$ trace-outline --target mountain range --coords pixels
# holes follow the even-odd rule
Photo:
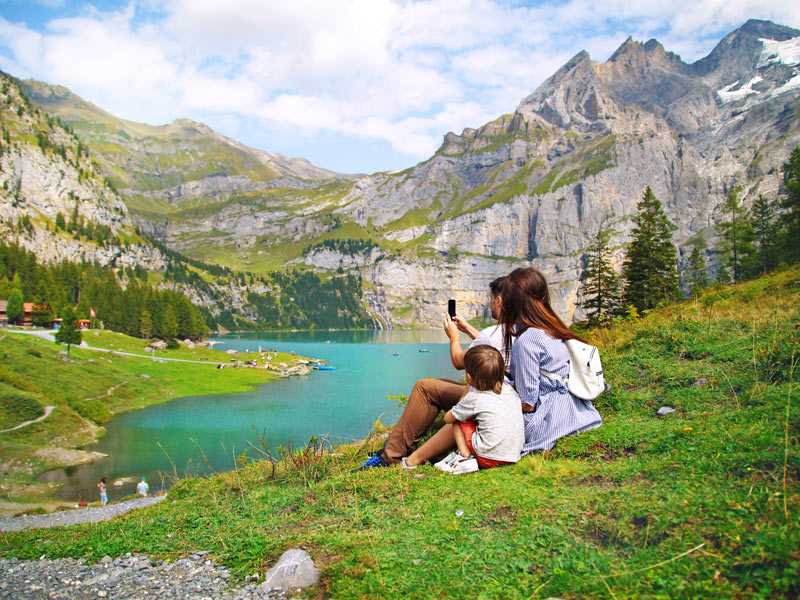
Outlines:
[[[64,124],[89,151],[103,177],[84,196],[111,199],[122,230],[141,233],[191,257],[258,274],[288,267],[313,269],[325,277],[357,272],[364,282],[363,306],[378,327],[431,325],[439,322],[448,298],[456,298],[462,315],[486,314],[487,282],[519,265],[535,265],[548,276],[556,309],[569,320],[580,317],[578,280],[589,240],[611,218],[619,229],[618,244],[624,244],[644,188],[651,187],[676,226],[673,237],[683,257],[696,245],[714,247],[714,226],[727,193],[735,185],[749,201],[761,194],[774,199],[781,191],[781,166],[800,143],[800,30],[753,19],[723,38],[708,56],[688,65],[654,39],[643,44],[628,38],[605,63],[594,62],[586,52],[579,52],[510,112],[481,127],[447,134],[434,156],[400,173],[336,174],[301,160],[249,148],[187,118],[157,127],[120,120],[63,88],[33,81],[17,82],[32,105]],[[41,189],[21,179],[23,196],[44,211]],[[21,214],[5,191],[2,229]],[[149,257],[148,269],[160,268],[144,239],[138,252]],[[710,264],[715,262],[714,250],[705,250]],[[11,169],[7,153],[2,169]]]

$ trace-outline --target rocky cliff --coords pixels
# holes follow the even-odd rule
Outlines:
[[[136,235],[125,204],[107,183],[102,173],[91,161],[88,151],[72,133],[31,105],[10,77],[2,73],[0,80],[0,117],[3,139],[0,145],[0,230],[4,237],[35,253],[39,260],[50,262],[64,260],[79,262],[84,260],[117,267],[131,267],[139,265],[151,270],[164,269],[164,261],[161,253]],[[81,236],[67,230],[67,223],[77,227],[79,221],[83,232]]]

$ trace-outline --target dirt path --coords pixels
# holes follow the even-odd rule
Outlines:
[[[230,366],[230,364],[223,362],[205,361],[185,359],[162,357],[157,357],[153,355],[130,353],[122,351],[89,346],[84,340],[78,347],[85,349],[120,355],[150,359],[154,361],[166,361],[202,364],[213,366],[220,364],[224,366]],[[48,331],[36,330],[31,330],[27,331],[21,330],[9,330],[9,333],[17,333],[30,335],[34,335],[41,338],[55,343],[54,335]],[[264,367],[248,367],[251,368],[266,368]]]
[[[39,422],[47,418],[51,413],[55,406],[48,405],[44,407],[44,415],[35,419],[26,421],[21,423],[14,427],[0,431],[2,433],[13,431],[37,422]]]

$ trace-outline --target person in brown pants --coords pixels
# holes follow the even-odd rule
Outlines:
[[[457,404],[460,399],[468,390],[470,386],[447,379],[437,379],[430,378],[418,380],[415,384],[408,398],[406,409],[393,429],[383,449],[382,455],[383,461],[390,465],[401,463],[401,457],[407,456],[412,449],[416,448],[421,438],[433,422],[440,411],[447,411]]]
[[[401,463],[401,459],[413,451],[440,411],[449,411],[468,390],[470,386],[447,379],[437,379],[429,378],[418,380],[414,385],[403,413],[391,432],[382,450],[367,459],[357,470],[395,465]],[[466,351],[461,348],[458,335],[460,330],[474,339],[470,347],[483,344],[491,345],[500,350],[504,356],[502,328],[497,325],[479,331],[458,314],[452,319],[446,314],[444,324],[444,329],[450,340],[451,361],[456,369],[463,369],[463,357]],[[504,277],[491,281],[490,288],[490,309],[494,318],[499,319],[501,308],[501,295]]]

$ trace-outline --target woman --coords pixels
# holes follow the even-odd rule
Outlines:
[[[504,344],[506,352],[510,354],[510,375],[521,400],[525,427],[525,441],[522,451],[523,456],[531,452],[551,449],[560,437],[600,427],[603,421],[591,402],[571,396],[565,382],[569,373],[569,354],[564,340],[579,339],[552,310],[546,280],[538,270],[532,267],[514,269],[506,278],[502,293],[502,310],[499,321],[504,327]],[[560,379],[543,374],[542,370],[557,375]]]

